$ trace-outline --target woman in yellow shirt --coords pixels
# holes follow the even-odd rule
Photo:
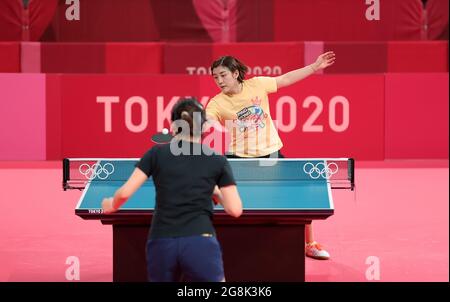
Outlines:
[[[212,63],[211,70],[214,79],[221,92],[211,99],[206,108],[207,118],[220,122],[230,134],[230,143],[227,158],[243,158],[284,157],[279,151],[283,146],[270,114],[268,94],[276,92],[280,88],[291,85],[313,74],[318,70],[326,68],[335,62],[335,53],[331,51],[320,55],[314,63],[299,69],[294,70],[276,77],[267,77],[261,76],[245,79],[248,68],[237,59],[231,56],[223,56]],[[316,259],[329,259],[329,253],[320,246],[314,239],[311,225],[305,225],[306,255]]]

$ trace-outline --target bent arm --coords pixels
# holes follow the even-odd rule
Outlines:
[[[105,198],[102,203],[102,207],[105,214],[116,212],[136,191],[140,188],[145,181],[147,181],[148,177],[143,171],[136,167],[132,174],[124,185],[123,185],[115,192],[114,197]]]
[[[212,131],[212,129],[222,132],[227,132],[227,131],[224,125],[222,125],[218,119],[213,115],[207,114],[207,120],[204,126],[203,130],[206,131]]]
[[[221,204],[224,208],[225,212],[231,216],[236,218],[241,215],[243,210],[242,207],[242,202],[236,186],[237,185],[231,185],[229,186],[225,186],[220,188],[220,189],[216,187],[214,191],[213,196],[214,201]]]

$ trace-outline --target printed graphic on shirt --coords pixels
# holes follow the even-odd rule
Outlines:
[[[268,115],[264,111],[260,105],[262,101],[257,97],[252,100],[253,105],[245,108],[236,113],[237,115],[237,119],[233,121],[237,126],[240,132],[243,132],[247,130],[253,130],[259,128],[264,128],[266,124],[265,125],[265,121]]]

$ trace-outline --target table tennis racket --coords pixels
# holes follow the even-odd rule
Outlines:
[[[154,134],[151,139],[154,143],[161,144],[169,143],[173,137],[166,129],[163,129],[167,131],[165,131]]]

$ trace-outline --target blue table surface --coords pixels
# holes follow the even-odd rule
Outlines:
[[[243,204],[244,210],[333,210],[334,208],[330,185],[325,179],[311,180],[303,171],[304,160],[291,160],[281,161],[273,166],[261,166],[258,160],[230,160],[231,165]],[[112,197],[117,189],[121,186],[134,169],[135,161],[123,161],[115,162],[109,161],[115,165],[115,175],[121,174],[120,180],[91,180],[85,188],[77,206],[76,210],[101,209],[101,202],[104,197]],[[153,210],[155,203],[155,189],[151,178],[122,206],[121,210]]]

